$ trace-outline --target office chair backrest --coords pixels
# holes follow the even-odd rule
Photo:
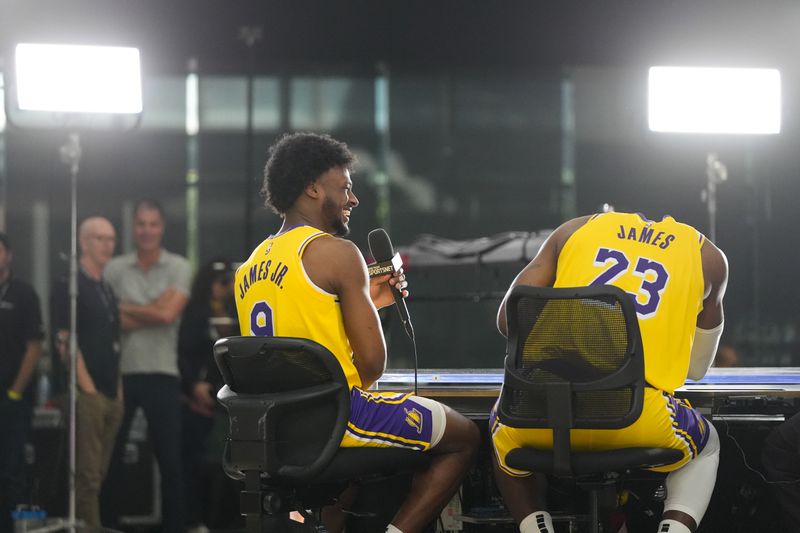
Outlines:
[[[518,286],[512,290],[507,303],[508,338],[504,382],[498,409],[499,420],[509,426],[521,428],[552,428],[554,432],[554,452],[557,457],[556,472],[569,471],[569,432],[570,428],[616,429],[628,426],[638,418],[642,411],[644,383],[644,360],[637,318],[631,297],[619,288],[611,286],[554,289],[524,286]]]
[[[214,356],[225,383],[217,397],[229,413],[230,425],[226,471],[237,477],[247,470],[257,470],[265,473],[276,482],[299,483],[311,480],[328,464],[338,449],[345,430],[349,411],[349,388],[341,367],[329,350],[315,342],[305,339],[277,337],[231,337],[218,340],[214,348]]]

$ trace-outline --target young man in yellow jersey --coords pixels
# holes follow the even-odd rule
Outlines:
[[[409,494],[386,531],[415,533],[435,518],[454,493],[475,457],[480,438],[476,425],[458,413],[432,400],[401,393],[380,393],[368,391],[385,370],[387,353],[377,309],[393,304],[395,289],[408,296],[403,272],[369,279],[365,260],[353,242],[344,239],[352,211],[359,203],[349,174],[354,157],[345,144],[324,135],[300,133],[283,136],[271,149],[265,171],[263,192],[268,206],[284,218],[279,232],[266,238],[236,272],[235,285],[236,302],[242,335],[305,337],[326,346],[337,358],[351,387],[351,414],[342,446],[405,447],[433,455],[428,469],[415,474]],[[330,531],[340,531],[342,526],[327,520]]]
[[[723,328],[722,302],[727,282],[727,261],[723,253],[694,228],[666,217],[659,221],[648,220],[639,214],[609,212],[574,219],[563,224],[550,235],[536,256],[513,281],[511,286],[573,287],[608,284],[617,286],[628,292],[634,300],[644,347],[646,387],[643,413],[631,426],[618,430],[573,430],[571,443],[576,449],[604,449],[604,437],[613,432],[614,447],[647,446],[675,448],[683,451],[683,458],[675,464],[658,470],[670,472],[666,478],[667,496],[658,533],[683,533],[695,531],[705,512],[714,487],[719,456],[719,440],[715,429],[703,416],[672,394],[688,378],[700,380],[711,365]],[[504,463],[508,450],[522,446],[546,447],[549,430],[517,429],[501,425],[493,411],[491,418],[495,465],[495,479],[509,509],[524,533],[553,532],[552,519],[545,509],[541,475],[515,470]],[[507,294],[499,309],[497,323],[500,333],[507,334],[506,309]]]

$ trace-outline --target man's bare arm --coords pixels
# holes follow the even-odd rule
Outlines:
[[[169,325],[178,320],[188,300],[188,296],[171,287],[163,292],[155,301],[145,305],[126,303],[120,304],[121,321],[123,330],[128,331],[134,329],[159,325]]]
[[[19,369],[10,389],[20,395],[24,392],[30,381],[34,373],[42,352],[42,341],[37,339],[35,340],[28,340],[26,346],[26,350]]]
[[[80,390],[89,394],[93,394],[97,392],[95,384],[86,367],[82,352],[78,349],[77,357],[76,376],[76,381]],[[65,329],[57,330],[57,348],[62,361],[69,362],[69,331]]]
[[[507,336],[506,306],[511,290],[518,285],[522,285],[542,287],[552,287],[556,278],[558,255],[569,237],[591,217],[586,216],[573,219],[563,224],[549,235],[536,255],[525,268],[513,280],[498,309],[497,326],[500,333]]]
[[[325,290],[338,295],[346,333],[353,351],[353,359],[364,388],[369,388],[383,373],[386,363],[386,346],[377,311],[370,297],[367,269],[362,255],[354,244],[343,239],[322,237],[314,240],[307,247],[303,255],[303,264],[311,280]]]
[[[699,380],[703,378],[712,364],[721,338],[724,321],[723,300],[727,285],[728,273],[728,266],[726,257],[714,244],[706,239],[701,250],[704,281],[704,290],[703,309],[698,315],[687,375],[690,379]]]
[[[141,329],[151,326],[135,319],[125,312],[120,309],[120,324],[121,330],[126,332]]]
[[[728,264],[727,259],[723,252],[711,242],[706,239],[701,249],[701,255],[704,280],[704,291],[703,310],[698,314],[697,326],[704,329],[711,329],[721,324],[724,318],[723,309],[723,299],[726,291],[728,278]]]

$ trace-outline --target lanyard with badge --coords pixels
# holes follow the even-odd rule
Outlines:
[[[101,281],[95,284],[96,289],[106,312],[110,323],[115,324],[117,320],[116,315],[116,307],[113,302],[113,298],[109,287],[105,281]]]
[[[94,283],[96,290],[105,309],[109,322],[112,326],[113,329],[117,330],[119,325],[116,304],[112,290],[105,280],[101,279],[98,283]],[[118,337],[115,336],[113,343],[113,349],[115,353],[119,353],[120,347]]]

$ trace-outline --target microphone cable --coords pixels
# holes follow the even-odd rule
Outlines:
[[[410,319],[409,321],[410,335],[407,330],[407,333],[412,342],[414,358],[414,376],[413,391],[415,396],[418,396],[418,359],[417,344],[415,338],[413,334],[413,329],[410,324]]]
[[[769,480],[764,473],[751,465],[748,461],[745,451],[739,442],[731,432],[730,424],[724,417],[721,421],[724,425],[725,430],[724,435],[734,443],[735,447],[739,454],[745,468],[756,475],[764,483],[768,485],[794,485],[800,483],[800,478],[785,480]],[[716,413],[712,408],[712,419],[714,414],[721,415],[722,406],[716,406]],[[791,406],[792,404],[784,400],[785,405]],[[781,424],[786,423],[785,419]],[[709,425],[712,421],[708,420]]]
[[[402,315],[400,318],[400,323],[403,330],[411,341],[413,350],[414,371],[413,392],[414,396],[418,396],[418,352],[414,329],[409,315],[408,320],[403,320]]]
[[[418,395],[418,353],[414,330],[410,318],[406,321],[404,321],[401,316],[400,323],[403,330],[411,341],[413,350],[414,371],[413,392],[414,396]]]

